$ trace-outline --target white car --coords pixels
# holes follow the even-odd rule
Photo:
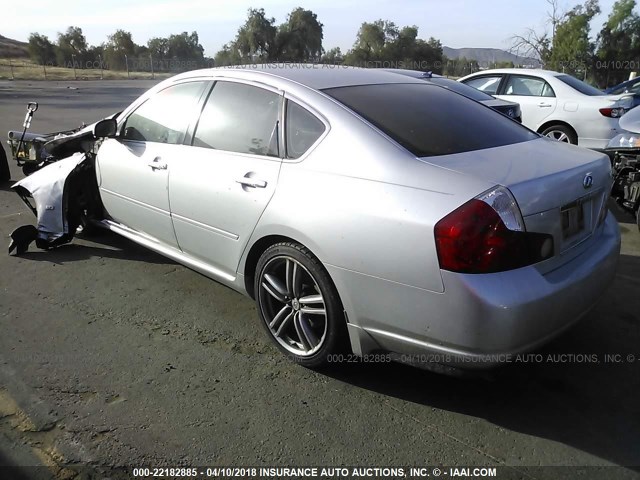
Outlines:
[[[569,75],[552,71],[532,69],[496,69],[478,72],[459,79],[459,81],[498,98],[520,104],[522,113],[522,124],[537,132],[560,141],[594,149],[604,149],[610,140],[621,132],[618,118],[633,106],[633,99],[628,95],[609,95]]]

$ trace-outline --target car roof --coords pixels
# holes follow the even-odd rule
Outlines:
[[[414,78],[426,79],[435,78],[443,78],[441,75],[435,74],[431,72],[427,72],[423,71],[406,69],[386,69],[382,69],[387,72],[399,74]]]
[[[297,83],[316,90],[349,86],[376,84],[409,83],[424,83],[420,79],[409,76],[401,76],[383,69],[351,67],[341,65],[323,64],[276,63],[274,64],[253,64],[205,69],[187,72],[176,77],[176,79],[201,76],[232,75],[244,76],[249,75],[255,79],[255,74],[266,77],[275,77]]]

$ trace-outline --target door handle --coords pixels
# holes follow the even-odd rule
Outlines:
[[[538,106],[541,108],[548,108],[552,107],[552,105],[547,103],[540,103]]]
[[[243,177],[241,178],[236,180],[236,183],[238,183],[244,186],[254,188],[266,188],[267,184],[267,182],[263,180],[258,179],[249,177]]]
[[[166,170],[167,168],[167,164],[163,162],[161,162],[161,157],[157,157],[152,161],[146,164],[154,170]]]

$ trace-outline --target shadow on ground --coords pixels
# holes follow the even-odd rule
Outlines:
[[[93,258],[109,258],[158,264],[176,264],[171,259],[167,258],[109,231],[100,231],[89,237],[79,236],[80,240],[74,238],[71,243],[48,250],[39,250],[33,242],[28,251],[19,257],[26,259],[61,264]]]
[[[467,378],[453,378],[395,364],[341,364],[340,368],[326,372],[330,376],[353,385],[417,404],[481,418],[507,429],[563,443],[614,463],[640,471],[640,341],[637,324],[640,317],[640,257],[622,255],[620,260],[619,273],[614,284],[594,310],[581,323],[537,353],[542,354],[544,360],[514,363],[489,372],[486,376]],[[561,354],[583,354],[597,357],[599,363],[571,361]],[[557,363],[548,360],[551,355]]]

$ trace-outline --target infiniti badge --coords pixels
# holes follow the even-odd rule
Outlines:
[[[593,178],[591,173],[588,173],[584,178],[583,183],[583,187],[586,189],[588,189],[592,187],[593,183]]]

